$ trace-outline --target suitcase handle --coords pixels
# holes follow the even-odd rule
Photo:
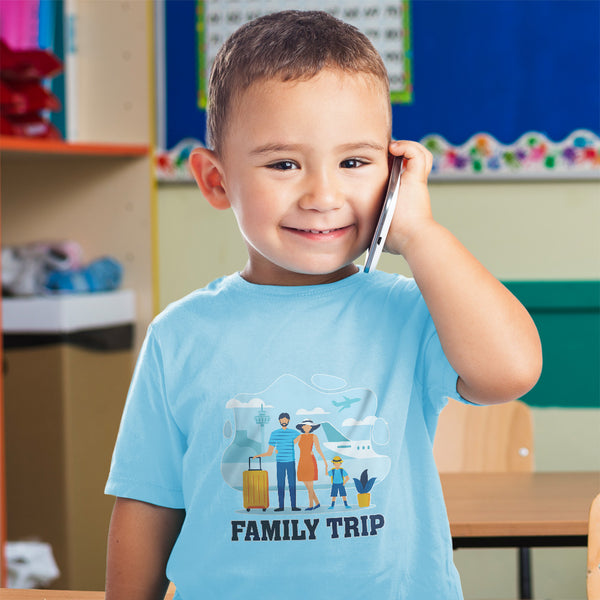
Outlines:
[[[251,456],[250,456],[248,460],[248,470],[262,470],[262,462],[261,457],[258,457],[259,463],[259,468],[257,469],[252,469],[251,466],[251,460],[255,457]]]

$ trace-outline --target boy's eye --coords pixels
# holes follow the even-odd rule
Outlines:
[[[344,160],[340,163],[340,167],[343,168],[348,169],[352,169],[357,168],[365,164],[367,164],[363,160],[355,158],[352,158]]]
[[[286,160],[282,160],[284,161],[279,161],[268,165],[268,169],[269,168],[277,170],[289,170],[297,168],[297,164],[292,161]]]

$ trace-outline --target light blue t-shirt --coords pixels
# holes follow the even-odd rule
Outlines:
[[[295,452],[294,441],[300,434],[298,430],[294,429],[286,429],[280,428],[272,432],[269,439],[269,445],[274,447],[277,451],[276,458],[276,462],[291,462],[295,461]]]
[[[427,308],[414,280],[377,271],[366,274],[361,272],[332,284],[301,287],[260,286],[246,282],[239,274],[223,278],[168,307],[150,326],[132,381],[105,492],[186,511],[185,521],[167,565],[167,576],[176,584],[178,600],[258,598],[269,600],[343,597],[347,600],[461,600],[460,580],[453,564],[451,538],[440,483],[431,449],[438,415],[450,396],[456,397],[457,375],[445,357]],[[282,411],[290,415],[289,431],[308,418],[320,426],[313,430],[328,464],[326,469],[314,445],[296,444],[298,507],[309,507],[304,477],[318,477],[312,482],[322,507],[309,512],[273,511],[277,504],[276,453],[262,459],[262,469],[268,472],[270,507],[244,509],[244,471],[249,470],[249,457],[265,452]],[[350,478],[347,485],[349,509],[340,503],[331,509],[327,506],[331,485],[332,457],[339,455]],[[368,507],[358,506],[354,482],[366,468],[369,479],[376,477]]]

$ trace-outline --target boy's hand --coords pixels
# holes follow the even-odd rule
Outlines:
[[[407,161],[402,175],[399,196],[385,248],[389,252],[403,255],[422,294],[434,322],[444,353],[458,375],[457,390],[467,400],[482,404],[501,402],[521,397],[533,387],[541,372],[542,358],[539,338],[535,325],[526,310],[510,292],[470,254],[464,246],[444,227],[433,219],[427,185],[427,179],[432,166],[432,156],[421,144],[408,141],[395,141],[389,145],[391,155],[403,155]]]
[[[399,195],[394,216],[385,245],[385,251],[394,254],[404,254],[406,247],[421,228],[433,223],[427,180],[432,167],[433,156],[425,147],[415,141],[392,141],[389,148],[390,154],[404,157],[404,171],[402,175]]]

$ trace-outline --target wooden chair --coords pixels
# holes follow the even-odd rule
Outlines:
[[[482,407],[470,405],[451,399],[440,415],[434,445],[434,455],[439,472],[532,472],[534,465],[533,436],[533,425],[531,411],[527,405],[519,401]],[[519,548],[519,599],[527,599],[532,597],[530,548]]]
[[[600,493],[595,498],[591,506],[589,520],[588,543],[587,568],[587,596],[588,600],[600,600]]]
[[[522,402],[518,401],[484,407],[472,406],[451,399],[440,415],[434,446],[434,455],[439,472],[532,472],[534,463],[532,418],[529,407]]]

